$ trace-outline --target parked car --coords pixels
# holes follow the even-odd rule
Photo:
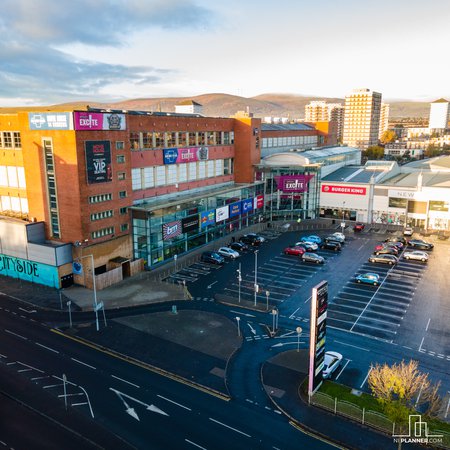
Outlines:
[[[336,241],[327,240],[321,244],[321,249],[332,250],[336,252],[341,251],[341,245],[340,243]]]
[[[434,246],[433,244],[420,239],[413,239],[408,241],[408,246],[415,248],[427,250],[432,250]]]
[[[356,222],[353,228],[355,232],[360,232],[364,230],[365,226],[365,224],[360,222]]]
[[[243,236],[241,236],[239,240],[243,243],[249,245],[254,246],[258,246],[266,240],[263,237],[258,235],[254,233],[250,233]]]
[[[330,377],[336,370],[340,365],[342,361],[343,357],[340,353],[332,351],[328,351],[326,352],[325,353],[324,359],[323,374],[323,378],[326,379]]]
[[[413,250],[415,251],[406,252],[404,253],[403,258],[407,260],[418,260],[423,262],[427,262],[429,258],[429,256],[426,252],[418,250]]]
[[[332,233],[332,236],[336,236],[343,241],[345,241],[345,235],[341,232],[336,232]]]
[[[321,256],[315,253],[307,252],[302,255],[302,261],[315,263],[318,264],[323,264],[325,261],[325,259]]]
[[[380,249],[375,251],[375,255],[398,255],[398,249],[395,247],[384,246],[384,247]]]
[[[390,254],[380,254],[378,255],[374,254],[369,257],[368,261],[372,263],[382,263],[392,265],[396,264],[398,262],[398,258],[394,255]]]
[[[286,255],[292,255],[299,256],[303,255],[306,251],[304,247],[303,246],[299,246],[295,245],[297,246],[288,247],[284,249],[283,253]]]
[[[333,235],[335,234],[327,236],[324,239],[324,241],[331,241],[338,242],[342,245],[344,244],[345,240],[346,239],[342,239],[342,237],[338,235]]]
[[[218,254],[226,258],[233,259],[240,257],[240,253],[239,252],[228,247],[220,247],[217,251]]]
[[[404,228],[403,233],[404,236],[412,236],[414,231],[412,227],[408,226]]]
[[[355,277],[356,282],[359,283],[370,284],[376,286],[380,284],[380,275],[375,273],[365,273],[359,275]]]
[[[404,247],[407,243],[407,240],[402,236],[392,236],[388,238],[383,242],[392,242],[396,243],[397,242],[401,242],[403,245]]]
[[[311,242],[306,242],[300,241],[295,244],[295,246],[299,246],[303,247],[306,251],[310,252],[311,251],[315,251],[319,248],[317,243]]]
[[[224,264],[224,258],[216,252],[212,251],[206,251],[202,253],[201,257],[201,261],[213,264],[217,264],[219,265]]]
[[[300,238],[300,241],[305,242],[312,242],[320,245],[322,243],[322,239],[319,236],[315,235],[310,235],[308,236],[304,236]]]
[[[229,247],[230,248],[241,253],[243,253],[249,251],[249,246],[241,242],[234,242],[230,244]]]

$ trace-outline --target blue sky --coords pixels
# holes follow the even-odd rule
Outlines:
[[[48,104],[80,100],[112,101],[131,98],[186,96],[217,92],[250,97],[269,92],[305,95],[343,97],[354,88],[365,87],[381,92],[385,99],[433,100],[440,97],[450,97],[448,46],[450,39],[450,2],[446,0],[419,1],[415,0],[314,0],[283,0],[278,2],[261,0],[2,0],[0,20],[0,105]]]

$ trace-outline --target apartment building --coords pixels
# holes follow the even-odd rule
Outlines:
[[[386,130],[388,130],[389,126],[389,112],[390,108],[389,104],[383,103],[381,103],[380,117],[379,134],[379,139],[381,139],[381,137]]]
[[[444,130],[449,128],[450,114],[450,105],[449,101],[443,98],[440,98],[430,104],[429,127],[430,131],[435,131]]]
[[[342,142],[344,119],[344,107],[339,103],[328,103],[324,101],[311,101],[309,104],[305,105],[305,122],[313,122],[311,123],[330,121],[336,122],[336,132],[337,142]]]

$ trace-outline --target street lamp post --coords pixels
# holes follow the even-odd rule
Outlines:
[[[69,301],[71,300],[67,301],[68,310],[69,314],[70,328],[72,328],[72,324],[71,307],[71,301]]]
[[[342,231],[343,234],[345,230],[345,210],[344,212],[345,204],[347,202],[343,201],[342,219],[341,225]]]
[[[273,317],[273,333],[275,333],[275,331],[277,328],[278,322],[277,318],[278,314],[278,312],[276,308],[275,308],[273,309],[272,309],[271,313]]]
[[[270,310],[269,309],[269,299],[270,293],[267,289],[265,293],[266,295],[266,311]]]
[[[88,254],[90,255],[85,255],[80,257],[80,260],[86,258],[91,258],[92,272],[93,285],[94,299],[94,307],[96,319],[96,330],[99,331],[98,309],[97,296],[96,285],[95,272],[94,259],[93,254]],[[104,311],[104,306],[103,308],[104,317],[105,323],[105,327],[106,325],[106,319]]]
[[[301,327],[297,327],[296,330],[298,339],[297,342],[297,352],[299,352],[299,350],[300,336],[302,332],[302,328]]]
[[[242,280],[241,271],[241,263],[239,263],[239,269],[237,270],[238,276],[238,301],[240,304],[241,300],[241,284]]]
[[[256,306],[257,302],[257,295],[259,288],[257,282],[257,260],[258,250],[255,250],[255,271],[254,290],[254,306]]]
[[[240,331],[240,317],[236,316],[237,325],[238,331],[238,337],[240,337],[241,336]]]

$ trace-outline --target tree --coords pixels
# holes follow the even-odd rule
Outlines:
[[[433,144],[429,144],[424,153],[425,155],[425,157],[430,158],[435,156],[439,156],[442,152],[440,148],[437,146]]]
[[[397,139],[398,139],[397,134],[392,130],[385,130],[382,135],[380,139],[380,141],[384,144],[388,143],[393,142]]]
[[[425,408],[424,415],[431,417],[437,416],[438,412],[443,404],[438,392],[441,383],[432,384],[427,374],[419,371],[417,361],[412,360],[408,363],[403,362],[390,366],[386,364],[372,366],[368,379],[369,386],[373,394],[381,404],[387,417],[397,425],[398,434],[402,434],[409,423],[409,415],[415,414],[417,408]],[[399,442],[399,450],[401,447],[401,442]]]
[[[368,160],[376,160],[383,159],[384,155],[384,148],[380,146],[369,146],[363,153],[364,157]]]

